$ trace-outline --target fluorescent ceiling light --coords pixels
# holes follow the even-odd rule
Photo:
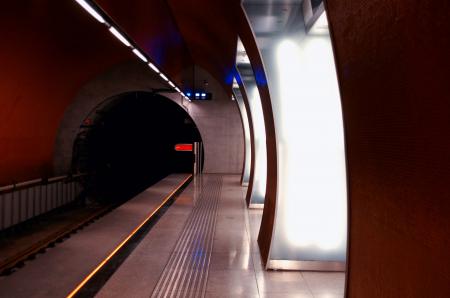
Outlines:
[[[105,23],[105,21],[103,17],[92,7],[84,0],[75,0],[78,4],[84,8],[88,13],[100,22],[103,23]]]
[[[148,63],[148,64],[152,70],[153,70],[157,73],[160,73],[159,69],[153,64],[152,63]]]
[[[137,49],[133,49],[133,53],[138,57],[145,62],[147,62],[148,61],[146,57]]]
[[[175,87],[175,86],[173,82],[169,81],[168,80],[169,85],[173,87],[174,89]]]
[[[131,47],[131,45],[127,39],[118,31],[117,30],[115,27],[111,26],[109,29],[110,32],[125,45],[128,47]]]
[[[161,78],[162,78],[166,81],[168,81],[168,78],[162,73],[160,73]]]
[[[175,90],[180,93],[181,93],[180,89],[177,87],[175,87]]]

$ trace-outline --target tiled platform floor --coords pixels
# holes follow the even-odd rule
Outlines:
[[[221,175],[222,184],[214,234],[212,250],[210,256],[208,273],[206,279],[205,297],[299,297],[332,298],[343,297],[344,291],[344,273],[295,272],[279,271],[264,271],[260,261],[259,249],[256,240],[263,210],[247,210],[244,200],[246,188],[239,186],[239,175]],[[97,296],[102,297],[150,297],[168,263],[185,224],[200,195],[201,190],[193,181],[159,222],[104,286]],[[209,187],[208,176],[214,175],[205,175],[203,182],[203,187]],[[171,295],[181,297],[189,297],[184,291]]]

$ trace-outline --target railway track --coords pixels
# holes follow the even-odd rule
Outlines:
[[[22,267],[26,261],[34,259],[37,254],[45,252],[48,248],[55,246],[55,244],[59,243],[68,238],[72,235],[106,214],[115,208],[118,204],[111,204],[93,212],[81,220],[66,226],[33,243],[33,244],[0,262],[0,275],[8,275],[14,272],[18,268]]]

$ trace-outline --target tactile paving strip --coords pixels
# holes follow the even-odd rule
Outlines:
[[[205,294],[210,260],[212,249],[218,207],[221,194],[222,182],[222,176],[217,175],[209,175],[203,177],[199,176],[194,180],[196,196],[197,200],[177,243],[161,276],[151,296],[152,297],[203,297]]]

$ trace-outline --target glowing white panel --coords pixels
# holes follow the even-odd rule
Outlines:
[[[89,4],[86,1],[82,0],[75,0],[79,5],[83,7],[86,11],[98,21],[101,23],[105,23],[105,21],[103,17]]]
[[[234,92],[236,96],[234,97],[238,104],[239,109],[241,114],[241,118],[243,123],[244,133],[244,143],[245,149],[244,162],[244,166],[242,180],[242,185],[248,185],[250,176],[251,158],[251,147],[250,132],[249,121],[247,111],[239,88],[233,88]]]
[[[131,47],[131,45],[127,39],[114,27],[112,25],[109,29],[110,32],[125,45],[128,47]]]
[[[253,186],[250,201],[250,207],[255,207],[264,204],[266,187],[267,173],[267,164],[266,141],[265,128],[263,115],[261,102],[258,89],[256,83],[253,79],[252,81],[246,81],[245,85],[249,102],[253,124],[255,155],[254,159],[255,163],[254,168]]]
[[[287,249],[272,249],[270,259],[290,259],[332,261],[345,261],[347,225],[346,202],[347,198],[346,191],[345,157],[342,115],[333,55],[329,36],[308,36],[300,44],[288,39],[279,43],[276,53],[278,75],[277,79],[279,104],[278,113],[275,117],[279,141],[279,184],[277,214],[274,241],[284,242]]]
[[[347,233],[347,201],[345,156],[342,111],[330,36],[326,24],[326,16],[319,18],[320,26],[308,34],[304,31],[282,33],[271,41],[266,43],[262,53],[266,69],[274,116],[277,141],[278,180],[277,201],[274,227],[267,268],[286,269],[343,270],[346,259]]]
[[[244,47],[241,41],[239,39],[237,49],[237,55],[241,57],[247,57],[246,59],[236,59],[236,65],[239,71],[245,74],[241,79],[247,95],[249,108],[247,111],[252,120],[253,128],[253,133],[254,155],[253,159],[254,163],[254,170],[252,179],[253,183],[250,196],[249,208],[260,208],[264,205],[267,177],[267,161],[266,134],[262,106],[255,76],[251,67],[247,62],[248,58]]]

